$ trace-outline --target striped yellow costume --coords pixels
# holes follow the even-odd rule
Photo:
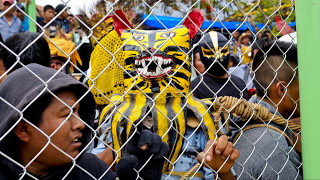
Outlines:
[[[199,10],[194,10],[189,15],[185,22],[181,25],[175,28],[166,30],[134,30],[125,16],[122,11],[116,11],[114,17],[114,26],[122,41],[123,56],[125,73],[124,74],[124,93],[114,94],[110,97],[111,103],[103,109],[100,119],[101,123],[107,121],[111,121],[111,128],[113,147],[116,151],[115,156],[117,162],[121,157],[125,148],[125,143],[132,135],[143,128],[148,128],[160,135],[170,148],[170,152],[167,157],[169,161],[166,162],[163,168],[164,173],[171,171],[172,167],[176,162],[179,157],[187,126],[192,122],[196,122],[202,129],[207,139],[215,138],[216,134],[214,124],[214,118],[208,111],[208,107],[205,102],[193,97],[189,90],[190,82],[190,64],[189,57],[191,40],[197,32],[203,21],[203,12]]]

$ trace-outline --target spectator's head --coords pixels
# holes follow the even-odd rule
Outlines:
[[[66,10],[70,9],[70,7],[66,7],[66,5],[62,4],[58,4],[60,5],[57,5],[55,9],[56,13],[57,14],[61,12],[62,11],[64,11],[60,14],[59,18],[62,19],[67,19],[68,17],[68,11]]]
[[[40,33],[23,32],[22,33],[18,33],[7,39],[4,44],[12,51],[16,54],[19,55],[18,57],[13,54],[9,51],[5,49],[4,50],[2,54],[3,60],[4,65],[7,70],[13,66],[13,68],[9,70],[11,72],[23,66],[19,63],[26,65],[31,63],[35,63],[48,67],[50,66],[50,50],[47,42],[43,37],[39,37]],[[38,38],[40,38],[34,42],[33,41]],[[24,51],[20,56],[19,54],[23,51]],[[15,62],[20,61],[17,63]]]
[[[89,91],[87,87],[68,75],[56,71],[36,64],[29,64],[27,68],[23,67],[10,74],[2,84],[0,90],[0,96],[6,101],[0,101],[1,112],[0,119],[1,130],[0,131],[0,136],[5,138],[0,141],[0,151],[17,161],[24,166],[30,163],[26,170],[34,175],[39,176],[49,173],[56,167],[63,166],[72,162],[72,159],[66,155],[70,155],[74,159],[84,147],[89,144],[90,136],[90,130],[88,126],[92,126],[95,112],[95,102],[93,96]],[[33,162],[29,163],[38,153],[39,155]],[[23,112],[23,119],[20,119],[20,115],[19,111]],[[51,143],[46,146],[49,137]],[[55,145],[61,150],[59,150],[51,144]],[[2,135],[9,133],[5,137]],[[16,107],[18,110],[11,108]],[[11,89],[15,89],[14,93]]]
[[[1,5],[2,3],[2,5],[1,9],[3,13],[5,11],[9,8],[11,8],[9,7],[13,4],[13,0],[2,0]],[[14,8],[13,7],[5,14],[12,14],[14,12]]]
[[[14,13],[16,17],[17,16],[21,21],[24,21],[25,17],[24,13],[25,9],[25,8],[22,4],[18,3],[17,2],[17,6],[15,9]],[[19,10],[17,7],[18,7],[22,10]]]
[[[239,31],[234,31],[232,35],[234,39],[234,40],[238,41],[238,39],[240,35]]]
[[[253,43],[251,49],[252,47],[252,52],[253,58],[254,58],[258,51],[264,47],[265,46],[274,42],[271,39],[267,38],[263,38],[265,37],[258,39]]]
[[[50,67],[57,70],[60,70],[65,73],[68,73],[68,70],[69,66],[68,65],[63,68],[62,67],[65,63],[67,60],[67,58],[60,56],[51,56]]]
[[[51,21],[54,17],[55,15],[55,11],[54,7],[50,5],[46,5],[45,7],[44,5],[44,20],[45,18],[47,22]]]
[[[252,34],[252,33],[250,29],[247,29],[243,32],[245,33],[249,35],[250,35],[251,38]]]
[[[71,73],[74,71],[74,67],[78,67],[77,66],[82,64],[82,61],[77,50],[74,51],[75,47],[75,45],[73,41],[72,40],[68,40],[64,38],[56,37],[58,38],[53,38],[49,39],[52,41],[48,41],[51,57],[50,67],[57,70],[61,71],[65,73]],[[70,62],[69,60],[68,62],[69,58],[70,56]]]
[[[245,45],[245,46],[249,46],[250,40],[251,35],[246,33],[243,33],[239,38],[239,43]]]
[[[73,26],[75,22],[75,17],[71,14],[69,14],[67,18],[68,22],[69,20],[72,26]]]
[[[204,35],[204,38],[200,41],[199,46],[200,58],[205,67],[205,68],[209,74],[216,76],[222,76],[226,74],[228,69],[228,66],[230,58],[230,52],[228,43],[228,39],[222,34],[218,32],[214,31],[210,31]]]
[[[230,59],[229,63],[228,68],[233,67],[238,65],[240,61],[238,56],[235,54],[234,53],[230,53]]]
[[[269,37],[267,38],[272,39],[271,36],[271,32],[267,30],[265,32],[264,30],[263,37]]]
[[[290,43],[281,42],[277,42],[274,44],[269,44],[262,48],[262,50],[257,53],[255,58],[253,62],[252,69],[255,75],[254,85],[255,85],[257,95],[262,98],[268,102],[272,105],[278,108],[279,113],[286,118],[293,117],[300,117],[299,102],[299,87],[298,72],[297,53],[297,49],[295,45]]]

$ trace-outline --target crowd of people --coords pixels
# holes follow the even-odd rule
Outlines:
[[[67,11],[71,8],[61,4],[60,4],[55,7],[50,5],[46,5],[43,7],[37,5],[37,15],[36,19],[37,23],[37,32],[42,33],[44,32],[51,39],[63,37],[67,41],[63,42],[69,44],[69,47],[64,48],[64,50],[62,46],[62,51],[67,51],[66,48],[70,48],[75,47],[79,44],[82,43],[82,39],[85,39],[83,31],[79,28],[79,24],[75,17]],[[4,42],[10,37],[20,32],[29,32],[29,18],[25,15],[27,15],[27,8],[30,2],[31,1],[22,1],[13,6],[13,0],[1,0],[1,11],[3,16],[0,19],[0,23],[1,35]],[[67,59],[67,55],[63,55],[52,60],[51,64],[57,69],[64,65]],[[85,67],[88,67],[88,59],[86,56],[82,58],[85,63]],[[81,49],[86,53],[90,53],[90,47],[85,49]],[[64,71],[68,72],[70,68],[68,64]],[[89,44],[88,41],[83,43]],[[51,41],[47,39],[48,43]],[[84,44],[83,48],[86,48]]]
[[[37,27],[38,33],[28,32],[29,20],[24,13],[29,1],[18,3],[13,7],[13,0],[1,0],[2,15],[0,19],[0,40],[7,48],[0,46],[0,110],[0,179],[88,179],[92,178],[115,179],[134,179],[138,176],[143,179],[158,179],[165,178],[162,174],[163,164],[171,147],[164,143],[158,134],[149,130],[143,130],[133,136],[127,143],[126,155],[118,161],[118,157],[112,148],[112,144],[102,142],[107,130],[115,127],[106,127],[102,133],[98,129],[95,120],[99,115],[94,97],[87,85],[71,76],[74,70],[86,73],[89,66],[82,63],[90,61],[90,54],[94,48],[83,41],[85,33],[80,30],[76,18],[68,13],[69,6],[60,4],[55,7],[48,5],[38,9]],[[300,126],[299,91],[297,45],[286,41],[278,40],[268,31],[254,35],[248,28],[245,32],[234,31],[231,38],[215,31],[208,31],[199,38],[192,53],[193,64],[197,75],[190,83],[190,90],[197,99],[209,98],[213,101],[219,97],[229,96],[257,104],[270,113]],[[261,116],[254,120],[221,113],[220,131],[225,134],[204,143],[202,149],[193,150],[188,156],[196,158],[204,170],[212,172],[221,179],[302,179],[300,136],[288,127],[272,121],[266,123]],[[204,174],[196,174],[194,178],[206,178]],[[38,36],[45,31],[47,36]],[[174,176],[185,176],[177,172]],[[196,137],[191,141],[199,141]]]

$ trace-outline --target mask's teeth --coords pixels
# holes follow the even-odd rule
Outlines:
[[[157,67],[156,69],[156,73],[157,75],[161,75],[162,74],[162,70],[159,68],[161,67]]]
[[[163,63],[164,63],[162,58],[159,57],[158,59],[158,63],[159,67],[161,67]]]
[[[157,61],[157,57],[155,56],[153,56],[150,61]]]
[[[139,61],[137,60],[135,60],[135,65],[139,65]]]
[[[144,69],[146,67],[146,63],[144,59],[141,60],[141,62]]]

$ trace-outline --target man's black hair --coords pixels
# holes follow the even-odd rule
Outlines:
[[[44,12],[48,11],[46,10],[53,9],[51,10],[55,11],[55,8],[54,7],[50,5],[46,5],[45,7],[44,5]]]
[[[272,84],[280,81],[284,81],[288,83],[292,82],[297,75],[297,69],[298,65],[297,58],[297,48],[294,44],[283,42],[276,41],[278,42],[270,43],[268,44],[259,51],[256,55],[253,62],[252,69],[254,73],[254,80],[253,82],[255,86],[257,95],[261,97],[268,95],[268,87]]]
[[[264,34],[271,33],[271,31],[267,30],[266,30],[262,33]]]
[[[253,53],[255,49],[259,50],[266,46],[266,45],[271,44],[274,42],[274,41],[270,39],[267,37],[262,37],[258,39],[252,44],[251,51],[252,49],[252,54],[255,54]]]
[[[32,63],[36,63],[47,67],[50,67],[50,50],[47,41],[42,37],[41,37],[36,41],[33,43],[34,40],[39,37],[40,33],[23,32],[22,33],[18,33],[12,36],[6,40],[4,44],[12,51],[18,55],[21,52],[27,47],[28,47],[19,57],[19,61],[21,62],[15,65],[13,69],[10,71],[13,71],[23,66],[19,64],[22,63],[25,65]],[[3,51],[2,56],[4,65],[7,70],[16,63],[17,59],[18,60],[16,56],[4,48]],[[31,44],[29,48],[28,46]]]

